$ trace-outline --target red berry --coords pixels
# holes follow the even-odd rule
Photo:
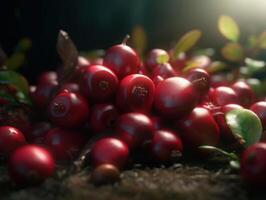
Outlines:
[[[249,107],[252,103],[254,99],[254,95],[252,90],[248,84],[242,81],[238,81],[232,85],[232,88],[236,93],[238,97],[239,101],[240,104],[245,107]]]
[[[67,161],[65,160],[73,160],[79,153],[82,149],[86,142],[86,138],[84,134],[80,132],[72,131],[74,130],[68,130],[59,128],[55,128],[53,129],[52,129],[48,132],[47,133],[45,137],[45,144],[47,147],[52,153],[56,159]]]
[[[227,104],[223,106],[222,105],[221,111],[224,113],[226,113],[232,110],[240,108],[244,108],[240,105],[236,104]]]
[[[183,78],[177,77],[174,77],[166,79],[165,80],[158,84],[155,90],[154,101],[155,108],[163,115],[169,117],[180,117],[185,115],[192,111],[193,108],[195,107],[198,100],[197,96],[192,84],[187,80]]]
[[[130,47],[125,44],[119,44],[121,45],[116,45],[107,50],[106,54],[104,58],[103,65],[107,67],[113,71],[117,76],[120,80],[121,79],[130,74],[138,73],[140,65],[140,60],[138,56],[134,50]]]
[[[41,182],[50,176],[52,176],[54,172],[55,167],[54,160],[50,153],[45,149],[38,146],[32,145],[26,145],[15,150],[12,154],[9,160],[8,167],[9,173],[11,180],[15,182],[16,184],[26,186],[24,185],[40,183]]]
[[[52,126],[49,122],[41,121],[43,122],[38,122],[33,125],[31,130],[30,133],[31,134],[26,135],[27,139],[31,142],[35,144],[43,144],[44,140],[44,138],[46,134],[52,127]]]
[[[158,65],[157,58],[161,56],[167,56],[169,57],[168,53],[164,50],[162,49],[152,49],[149,53],[146,59],[145,66],[149,71],[153,71],[154,68]]]
[[[96,185],[111,184],[118,181],[120,178],[120,172],[118,168],[113,165],[109,164],[103,164],[101,165],[100,165],[94,169],[91,175],[91,181]]]
[[[101,102],[110,100],[114,95],[118,86],[118,80],[116,75],[109,69],[103,66],[99,65],[93,65],[88,67],[87,67],[86,71],[83,74],[82,80],[80,85],[83,95],[89,98],[89,100],[92,99],[96,101],[101,101]]]
[[[172,77],[177,75],[176,71],[175,71],[169,63],[162,63],[164,64],[159,64],[154,67],[151,74],[151,77],[161,76],[164,79]]]
[[[118,117],[118,113],[115,107],[111,104],[96,104],[91,108],[90,123],[89,123],[93,131],[94,130],[96,132],[105,131],[103,130],[109,129],[114,127],[116,123]]]
[[[61,87],[59,93],[65,91],[77,93],[80,92],[79,87],[80,86],[76,83],[64,83]]]
[[[128,160],[129,156],[129,150],[127,145],[123,142],[117,139],[113,138],[105,138],[96,142],[92,148],[91,153],[91,158],[92,164],[95,168],[96,167],[103,164],[110,164],[115,166],[121,169],[124,167]]]
[[[222,106],[228,104],[238,104],[239,101],[236,93],[232,88],[224,86],[220,86],[211,91],[209,94],[210,99],[214,102],[214,104]]]
[[[182,138],[183,138],[186,145],[191,148],[194,149],[202,145],[210,145],[215,146],[219,143],[220,137],[220,133],[219,128],[215,120],[212,115],[207,109],[199,107],[197,107],[193,109],[193,110],[189,115],[180,120],[177,124],[180,129],[181,127],[182,133]]]
[[[155,87],[161,82],[165,79],[164,78],[160,76],[155,76],[155,78],[154,76],[152,80],[155,86]]]
[[[120,116],[117,122],[116,131],[120,139],[126,143],[130,148],[134,148],[142,146],[145,142],[147,142],[151,140],[153,136],[153,124],[150,118],[147,116],[143,114],[139,113],[127,113]]]
[[[3,155],[8,155],[17,148],[25,144],[26,143],[24,135],[17,129],[13,127],[9,126],[1,126],[0,129],[0,154]]]
[[[75,93],[65,91],[60,93],[56,96],[54,98],[50,103],[48,109],[48,111],[51,121],[57,125],[64,127],[70,128],[77,127],[83,124],[87,119],[89,112],[89,108],[86,100],[81,96]]]
[[[248,147],[243,153],[241,157],[241,175],[249,182],[256,185],[265,186],[266,182],[266,143],[258,143]]]
[[[261,102],[257,102],[253,104],[250,108],[250,110],[257,114],[258,118],[259,117],[263,127],[263,130],[266,130],[266,101],[259,101]]]
[[[54,71],[46,71],[48,72],[44,72],[38,77],[37,84],[40,85],[45,84],[49,83],[48,84],[52,82],[57,82],[57,73]]]
[[[128,111],[145,112],[149,111],[152,105],[153,101],[155,87],[151,79],[144,75],[137,74],[133,74],[127,76],[121,81],[117,92],[116,99],[116,106],[122,110],[123,111]]]
[[[164,163],[168,162],[173,161],[178,157],[179,157],[183,150],[183,146],[181,141],[179,137],[174,132],[167,130],[158,130],[154,132],[153,140],[152,138],[149,148],[151,153],[153,157],[156,161]]]
[[[162,118],[158,116],[155,116],[151,117],[151,118],[153,125],[154,130],[162,129],[164,125],[164,122]]]
[[[201,97],[202,97],[208,93],[210,86],[210,77],[208,73],[208,72],[203,69],[199,68],[194,69],[190,70],[186,76],[187,80],[191,81],[195,90],[199,95]]]
[[[174,69],[179,71],[183,69],[185,66],[188,59],[188,56],[184,53],[183,52],[179,54],[177,59],[173,59],[172,57],[170,62]],[[169,53],[172,54],[172,53],[173,52]]]

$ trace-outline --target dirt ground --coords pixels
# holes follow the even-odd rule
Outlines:
[[[231,199],[240,200],[266,200],[266,190],[264,193],[263,189],[255,189],[244,183],[236,173],[232,173],[227,169],[218,167],[214,169],[208,169],[208,165],[201,167],[191,164],[176,164],[169,167],[156,167],[144,168],[141,166],[136,166],[129,170],[124,171],[121,175],[121,181],[113,185],[97,187],[93,185],[89,182],[90,174],[90,169],[86,168],[78,174],[66,175],[65,170],[61,170],[57,176],[49,179],[39,186],[21,189],[15,188],[8,180],[5,167],[1,169],[2,174],[0,180],[0,199],[11,200],[90,200],[126,200],[130,199],[137,200],[177,200],[181,199],[190,200],[227,200]]]

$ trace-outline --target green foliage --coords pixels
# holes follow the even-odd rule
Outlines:
[[[221,15],[218,21],[218,28],[221,34],[227,39],[233,42],[238,42],[240,33],[238,25],[234,20],[234,19],[229,16],[225,15]]]

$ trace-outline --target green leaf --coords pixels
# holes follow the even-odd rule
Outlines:
[[[255,60],[250,58],[246,58],[245,60],[246,68],[246,72],[249,76],[253,76],[255,74],[260,73],[264,73],[266,70],[266,63],[264,61],[260,60]]]
[[[235,109],[230,111],[225,114],[226,122],[229,127],[236,138],[241,140],[244,146],[246,147],[259,141],[262,135],[262,127],[261,122],[257,115],[253,112],[247,109],[239,108],[241,109]]]
[[[25,60],[25,55],[22,53],[15,53],[9,57],[6,61],[5,65],[6,65],[8,69],[12,70],[16,70],[24,64]]]
[[[29,85],[26,79],[21,75],[20,74],[10,70],[2,70],[4,71],[0,71],[0,84],[5,84],[14,86],[17,90],[22,92],[27,95],[29,92]]]
[[[200,146],[198,148],[209,154],[212,154],[215,158],[216,156],[222,158],[229,160],[237,160],[238,158],[234,153],[230,153],[224,150],[214,146],[204,145]]]
[[[156,62],[159,64],[167,63],[169,60],[169,55],[167,54],[162,54],[164,55],[160,55],[156,58]]]
[[[234,19],[229,16],[223,15],[219,17],[218,24],[218,28],[221,34],[226,38],[231,41],[236,42],[238,41],[239,37],[240,34],[238,25],[234,20]]]
[[[26,52],[31,48],[32,44],[31,40],[28,38],[22,38],[19,42],[16,47],[16,52],[24,53]]]
[[[177,59],[180,53],[185,52],[186,52],[192,48],[198,41],[200,38],[202,34],[203,33],[199,30],[191,30],[181,37],[179,41],[177,43],[174,48],[173,57],[175,59]]]
[[[133,48],[135,48],[139,55],[143,55],[144,52],[147,47],[147,37],[145,31],[143,27],[139,25],[138,25],[134,27],[131,35],[131,39]]]
[[[237,43],[228,43],[222,48],[221,52],[222,56],[227,60],[233,62],[238,62],[242,60],[243,60],[244,56],[244,51],[241,45]]]
[[[218,61],[213,61],[207,68],[206,70],[210,73],[216,73],[223,70],[227,68],[227,66],[224,62]]]
[[[263,32],[262,32],[258,38],[257,45],[262,49],[266,49],[266,31],[265,31]]]
[[[252,48],[256,47],[256,46],[258,42],[258,38],[254,35],[252,35],[248,37],[247,44],[248,47]]]

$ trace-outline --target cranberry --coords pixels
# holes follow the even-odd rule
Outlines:
[[[185,66],[188,59],[188,56],[184,53],[183,52],[179,54],[177,59],[173,59],[173,57],[172,57],[170,62],[173,67],[175,70],[179,70],[179,71],[183,69]],[[172,52],[169,53],[172,54]]]
[[[180,157],[183,150],[183,146],[181,141],[179,137],[174,132],[167,130],[158,130],[154,132],[154,136],[152,140],[151,141],[149,148],[151,153],[153,157],[156,161],[164,163],[168,162],[173,161],[178,157]]]
[[[32,92],[33,101],[37,107],[42,108],[43,108],[48,104],[52,94],[53,94],[53,92],[57,86],[59,84],[56,82],[51,82],[49,83],[48,83],[37,85],[36,91],[33,94]]]
[[[81,90],[84,95],[90,99],[92,99],[98,101],[105,101],[110,100],[110,98],[114,96],[116,90],[118,85],[118,80],[116,75],[109,69],[103,66],[99,65],[94,65],[87,67],[87,68],[83,75],[80,86]]]
[[[103,58],[97,58],[89,60],[91,61],[91,65],[103,65]]]
[[[118,117],[118,113],[114,105],[110,104],[96,104],[91,108],[90,123],[89,123],[92,129],[96,132],[105,131],[103,130],[109,129],[114,127]]]
[[[232,88],[224,86],[221,86],[214,89],[214,90],[209,93],[209,96],[212,101],[217,105],[224,106],[222,105],[231,104],[238,104],[238,98],[236,93]]]
[[[54,172],[55,166],[54,160],[53,158],[47,150],[38,146],[32,145],[26,145],[24,146],[19,148],[14,151],[11,156],[9,160],[8,167],[9,173],[11,180],[15,182],[17,184],[23,186],[30,184],[34,184],[39,183],[43,181],[50,176],[52,176]]]
[[[177,77],[173,77],[171,78],[165,79],[165,80],[158,84],[155,90],[154,101],[155,108],[162,114],[165,116],[170,117],[180,117],[185,115],[189,113],[196,106],[197,100],[198,102],[197,96],[192,84],[187,80],[183,78]]]
[[[144,75],[137,74],[133,74],[125,77],[120,83],[117,93],[116,99],[116,103],[117,107],[121,109],[123,111],[130,111],[145,112],[149,111],[152,105],[153,101],[155,87],[151,79]]]
[[[161,82],[165,79],[164,78],[160,76],[155,76],[155,78],[154,76],[152,80],[154,84],[156,86]]]
[[[61,86],[60,91],[61,92],[65,91],[63,90],[70,92],[79,93],[80,92],[79,87],[80,86],[76,83],[65,83]]]
[[[266,143],[258,143],[248,147],[243,153],[241,157],[241,175],[249,182],[253,184],[264,186],[265,186],[266,182]]]
[[[151,77],[161,76],[164,79],[172,77],[177,75],[176,71],[175,71],[169,63],[161,63],[163,64],[159,64],[154,67],[152,71]]]
[[[236,93],[238,97],[239,101],[240,104],[245,107],[249,107],[252,103],[254,98],[254,95],[252,90],[248,84],[242,81],[238,81],[231,86],[232,88]]]
[[[157,58],[161,56],[167,56],[169,57],[168,53],[164,50],[162,49],[152,49],[149,53],[146,59],[145,66],[149,71],[153,71],[154,68],[158,65]]]
[[[120,80],[121,79],[130,74],[138,73],[140,65],[140,60],[138,56],[134,50],[130,47],[125,44],[120,44],[118,45],[112,46],[112,47],[108,49],[104,58],[103,65],[107,67],[113,71],[117,76]]]
[[[96,142],[92,148],[91,153],[91,158],[92,164],[95,168],[96,167],[103,164],[110,164],[115,166],[121,169],[124,167],[128,160],[129,156],[129,150],[127,145],[123,142],[118,139],[114,138],[104,138]]]
[[[218,87],[223,86],[227,86],[229,87],[231,83],[232,82],[228,79],[230,79],[227,74],[224,74],[220,73],[218,74],[214,74],[211,76],[210,77],[211,86],[215,88]]]
[[[258,118],[259,117],[263,127],[263,130],[266,130],[266,101],[261,101],[254,103],[250,108],[250,110],[257,114]]]
[[[240,108],[244,108],[240,105],[236,104],[227,104],[223,106],[222,105],[221,111],[224,113],[226,113],[232,110]]]
[[[116,131],[121,140],[125,142],[130,148],[135,148],[141,146],[146,142],[147,142],[152,139],[153,135],[153,124],[150,118],[147,116],[143,114],[139,113],[128,113],[121,115],[118,120],[117,123]]]
[[[193,109],[193,110],[189,115],[178,121],[177,125],[182,131],[182,138],[183,138],[186,145],[191,148],[194,149],[202,145],[210,145],[215,146],[218,144],[220,137],[220,133],[219,128],[215,120],[212,115],[207,109],[201,107],[197,107]]]
[[[194,87],[196,92],[198,93],[200,97],[202,97],[208,93],[210,86],[210,78],[209,74],[205,70],[200,68],[198,68],[190,70],[186,76],[187,80],[191,81]]]
[[[45,137],[45,144],[50,151],[51,151],[55,158],[66,161],[69,160],[73,160],[79,153],[85,144],[86,142],[86,138],[84,134],[80,132],[58,128],[54,128],[47,132],[46,136]]]
[[[9,154],[17,148],[25,144],[26,143],[24,135],[17,129],[13,127],[9,126],[1,126],[0,129],[0,154],[3,155],[7,155]]]
[[[43,144],[44,140],[44,138],[46,134],[52,127],[52,126],[49,122],[41,121],[43,122],[38,122],[34,124],[33,123],[32,129],[29,135],[26,136],[29,141],[36,144]]]
[[[91,181],[96,185],[111,184],[118,181],[120,178],[120,172],[118,168],[113,165],[109,164],[103,164],[101,165],[100,165],[94,169],[91,175]]]
[[[55,82],[57,82],[57,73],[53,71],[46,71],[48,72],[44,72],[38,77],[37,84],[39,85]]]
[[[68,128],[77,127],[82,124],[86,121],[89,113],[89,108],[87,104],[87,102],[83,97],[78,94],[71,92],[63,91],[54,97],[54,98],[50,103],[48,109],[48,111],[51,121],[57,125]]]

